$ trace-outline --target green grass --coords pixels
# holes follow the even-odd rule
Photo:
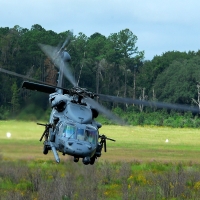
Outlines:
[[[108,142],[108,152],[105,157],[109,157],[112,159],[132,160],[149,161],[153,160],[162,161],[178,161],[176,162],[184,161],[188,161],[200,162],[199,156],[200,154],[200,131],[197,129],[176,128],[162,127],[152,127],[148,126],[144,127],[138,126],[130,127],[110,126],[106,126],[102,128],[102,132],[106,134],[109,137],[117,139],[116,143]],[[166,139],[170,140],[166,143]]]
[[[85,166],[81,162],[75,163],[70,160],[68,156],[63,157],[60,152],[61,163],[57,164],[54,160],[53,154],[43,155],[42,151],[43,145],[39,140],[44,130],[44,127],[36,125],[36,122],[11,121],[0,121],[0,153],[3,157],[0,157],[0,196],[4,199],[82,199],[106,199],[110,200],[117,199],[148,199],[197,199],[200,195],[200,174],[199,170],[200,162],[200,134],[198,129],[157,127],[152,127],[148,126],[144,127],[137,126],[131,127],[113,126],[109,125],[103,126],[100,130],[100,134],[104,134],[110,138],[116,139],[116,142],[107,141],[107,153],[103,153],[97,164]],[[7,132],[11,132],[11,138],[6,137]],[[165,143],[166,139],[168,139],[169,143]]]
[[[102,153],[101,161],[134,161],[134,160],[148,162],[154,160],[164,162],[189,162],[200,163],[200,133],[199,129],[185,128],[154,127],[146,126],[143,127],[139,126],[134,126],[128,127],[124,126],[104,125],[100,130],[100,134],[104,134],[110,138],[116,139],[116,142],[107,141],[107,153]],[[53,154],[43,155],[42,151],[43,147],[42,142],[38,142],[44,130],[44,126],[38,126],[35,122],[13,121],[0,121],[0,152],[4,159],[54,159]],[[67,156],[63,157],[60,153],[61,161],[70,158]],[[7,132],[11,132],[11,138],[6,137]],[[168,139],[169,143],[165,143],[166,139]]]

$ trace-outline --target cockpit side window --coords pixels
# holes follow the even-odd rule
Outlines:
[[[97,139],[97,131],[95,130],[88,129],[84,130],[86,129],[77,128],[77,133],[76,131],[77,137],[77,139],[81,141],[85,141],[89,142],[93,144],[96,144],[97,140],[96,137]]]
[[[71,125],[65,125],[63,131],[63,136],[65,137],[69,137],[67,138],[71,137],[69,138],[75,138],[75,127]]]
[[[93,144],[96,144],[97,138],[96,140],[97,136],[97,132],[98,131],[89,129],[87,130],[86,128],[86,141],[87,141]]]

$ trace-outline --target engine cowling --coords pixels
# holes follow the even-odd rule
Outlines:
[[[77,104],[75,103],[69,102],[67,105],[66,110],[66,114],[65,112],[66,117],[67,117],[72,120],[81,124],[86,123],[91,123],[92,119],[92,112],[90,108],[84,105]]]

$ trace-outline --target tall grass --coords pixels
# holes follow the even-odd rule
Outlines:
[[[74,163],[68,160],[59,165],[51,161],[33,161],[29,162],[24,160],[16,161],[7,161],[0,159],[0,195],[2,200],[6,199],[7,200],[16,199],[14,200],[27,199],[42,200],[46,199],[50,200],[69,199],[73,200],[94,199],[120,199],[150,200],[159,199],[198,199],[200,194],[200,174],[199,165],[190,163],[186,164],[178,163],[180,164],[154,162],[142,163],[138,161],[130,162],[116,162],[112,163],[108,162],[100,162],[93,166],[86,166],[78,163]]]

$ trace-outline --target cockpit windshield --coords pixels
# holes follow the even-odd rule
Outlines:
[[[88,142],[92,144],[96,144],[97,142],[97,136],[98,134],[96,129],[89,127],[83,128],[77,127],[74,125],[68,124],[64,124],[63,123],[62,128],[63,131],[61,132],[63,137],[74,139],[81,140],[79,141],[84,141]]]

